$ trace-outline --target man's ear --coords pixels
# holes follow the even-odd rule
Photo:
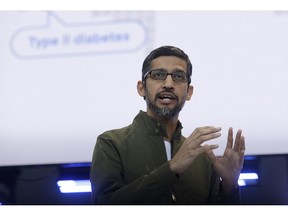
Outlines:
[[[194,87],[191,85],[189,85],[188,88],[186,97],[186,101],[189,101],[191,98],[193,94]]]
[[[139,80],[137,83],[137,90],[139,95],[143,97],[145,97],[145,93],[144,84],[143,82]]]

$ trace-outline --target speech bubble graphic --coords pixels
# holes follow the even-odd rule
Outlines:
[[[142,47],[147,41],[147,32],[143,23],[137,20],[125,20],[107,21],[88,23],[67,23],[60,19],[57,15],[52,12],[47,12],[47,22],[42,26],[34,26],[24,27],[18,30],[12,35],[10,43],[12,53],[17,57],[25,59],[44,58],[78,55],[93,55],[110,54],[136,51]]]

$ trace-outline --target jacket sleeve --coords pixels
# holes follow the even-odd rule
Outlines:
[[[238,185],[238,189],[234,191],[227,195],[225,194],[224,193],[222,189],[222,182],[219,176],[214,171],[212,177],[213,175],[214,181],[214,187],[212,187],[212,189],[209,202],[211,204],[230,205],[237,205],[241,204],[241,193],[240,188]]]
[[[220,200],[220,204],[229,205],[237,205],[241,204],[241,191],[239,185],[237,189],[238,190],[233,191],[228,195],[224,195],[222,191],[222,182],[220,182],[220,187],[219,191],[221,199]]]
[[[168,162],[163,164],[158,168],[147,174],[140,177],[129,183],[125,183],[123,177],[123,168],[121,164],[121,159],[119,151],[111,139],[99,136],[97,140],[93,155],[90,173],[90,178],[92,190],[92,200],[93,204],[146,204],[157,203],[162,199],[171,199],[171,193],[167,194],[167,191],[178,181],[178,177],[174,173],[170,171]],[[162,200],[165,204],[168,200]]]

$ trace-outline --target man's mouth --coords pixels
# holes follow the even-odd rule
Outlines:
[[[158,96],[158,97],[162,102],[163,103],[167,104],[168,103],[172,102],[172,101],[176,100],[176,96],[172,93],[162,92],[164,93],[160,93]]]

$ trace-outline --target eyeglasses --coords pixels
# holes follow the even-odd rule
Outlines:
[[[183,83],[187,82],[188,80],[188,74],[186,72],[182,71],[175,71],[171,73],[168,73],[167,71],[159,69],[154,69],[156,70],[151,70],[145,73],[144,78],[145,80],[146,78],[149,74],[151,78],[155,80],[164,80],[166,79],[168,75],[172,75],[171,76],[174,82]]]

